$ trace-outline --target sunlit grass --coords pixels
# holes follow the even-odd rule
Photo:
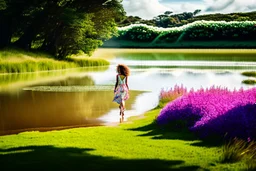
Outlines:
[[[87,57],[77,59],[75,58],[68,58],[68,60],[55,60],[51,55],[39,52],[29,52],[21,50],[13,49],[6,49],[1,51],[0,52],[0,73],[11,73],[32,72],[38,71],[57,70],[81,67],[100,66],[104,66],[109,65],[109,62],[103,59],[91,59]]]
[[[67,60],[71,62],[73,62],[79,66],[81,67],[88,66],[105,66],[110,64],[107,60],[96,58],[85,58],[85,57],[83,58],[79,57],[81,58],[74,57],[72,58],[68,58]]]
[[[109,169],[114,170],[130,170],[136,168],[145,170],[155,168],[166,170],[171,169],[196,170],[202,170],[206,169],[215,170],[232,170],[245,168],[244,163],[227,163],[221,164],[220,161],[222,147],[208,147],[204,145],[195,145],[201,142],[188,133],[176,131],[168,132],[159,128],[154,121],[156,117],[159,113],[161,109],[156,109],[146,113],[144,119],[131,118],[127,124],[122,124],[119,126],[106,126],[86,128],[78,128],[59,131],[41,132],[27,132],[16,135],[0,136],[0,161],[1,167],[6,169],[35,168],[61,168],[65,170],[80,168],[91,170]],[[27,164],[19,165],[24,162]],[[62,168],[63,164],[66,167]],[[117,121],[119,116],[117,115]]]
[[[0,62],[0,72],[3,73],[12,73],[31,72],[39,71],[52,70],[58,70],[63,69],[79,67],[74,63],[70,63],[62,61],[58,61],[51,59],[38,59],[36,60],[29,60],[11,61],[6,61]]]
[[[15,61],[16,60],[27,59],[44,58],[48,58],[53,59],[53,56],[50,55],[46,53],[44,53],[37,51],[25,51],[21,49],[8,48],[6,49],[2,49],[0,52],[0,61],[6,59],[7,59]]]

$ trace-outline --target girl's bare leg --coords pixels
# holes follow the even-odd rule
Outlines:
[[[123,112],[125,109],[125,101],[123,101]]]
[[[124,102],[123,99],[120,105],[120,115],[124,116],[124,108],[125,110],[124,103]]]
[[[122,115],[122,111],[121,102],[119,106],[120,112],[120,117]]]

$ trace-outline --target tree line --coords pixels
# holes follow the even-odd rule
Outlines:
[[[72,54],[83,52],[90,55],[98,46],[102,45],[103,41],[110,39],[113,35],[117,34],[117,27],[116,23],[124,20],[125,12],[120,0],[0,0],[0,48],[13,46],[28,50],[33,49],[37,49],[48,52],[57,58],[62,59]]]
[[[239,13],[219,14],[221,13],[211,14],[199,15],[201,11],[202,10],[198,9],[193,12],[185,12],[178,14],[173,14],[173,12],[169,11],[167,11],[163,14],[157,16],[152,19],[149,20],[145,20],[137,16],[126,16],[122,21],[118,23],[119,27],[127,26],[131,24],[146,24],[152,26],[167,28],[172,27],[176,27],[188,24],[193,22],[203,20],[210,21],[255,21],[256,19],[256,11],[253,12]]]

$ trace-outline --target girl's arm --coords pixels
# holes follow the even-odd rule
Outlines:
[[[114,90],[115,93],[118,83],[118,75],[116,75],[116,82]]]
[[[128,80],[128,75],[126,78],[126,85],[129,91]]]

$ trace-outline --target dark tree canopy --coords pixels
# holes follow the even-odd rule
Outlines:
[[[117,33],[116,22],[123,20],[125,13],[120,0],[0,0],[0,48],[13,45],[25,49],[37,48],[48,52],[61,59],[69,55],[77,53],[81,51],[85,53],[89,54],[93,51],[106,40],[110,38]]]
[[[0,0],[0,10],[4,10],[6,8],[6,4],[4,0]]]

